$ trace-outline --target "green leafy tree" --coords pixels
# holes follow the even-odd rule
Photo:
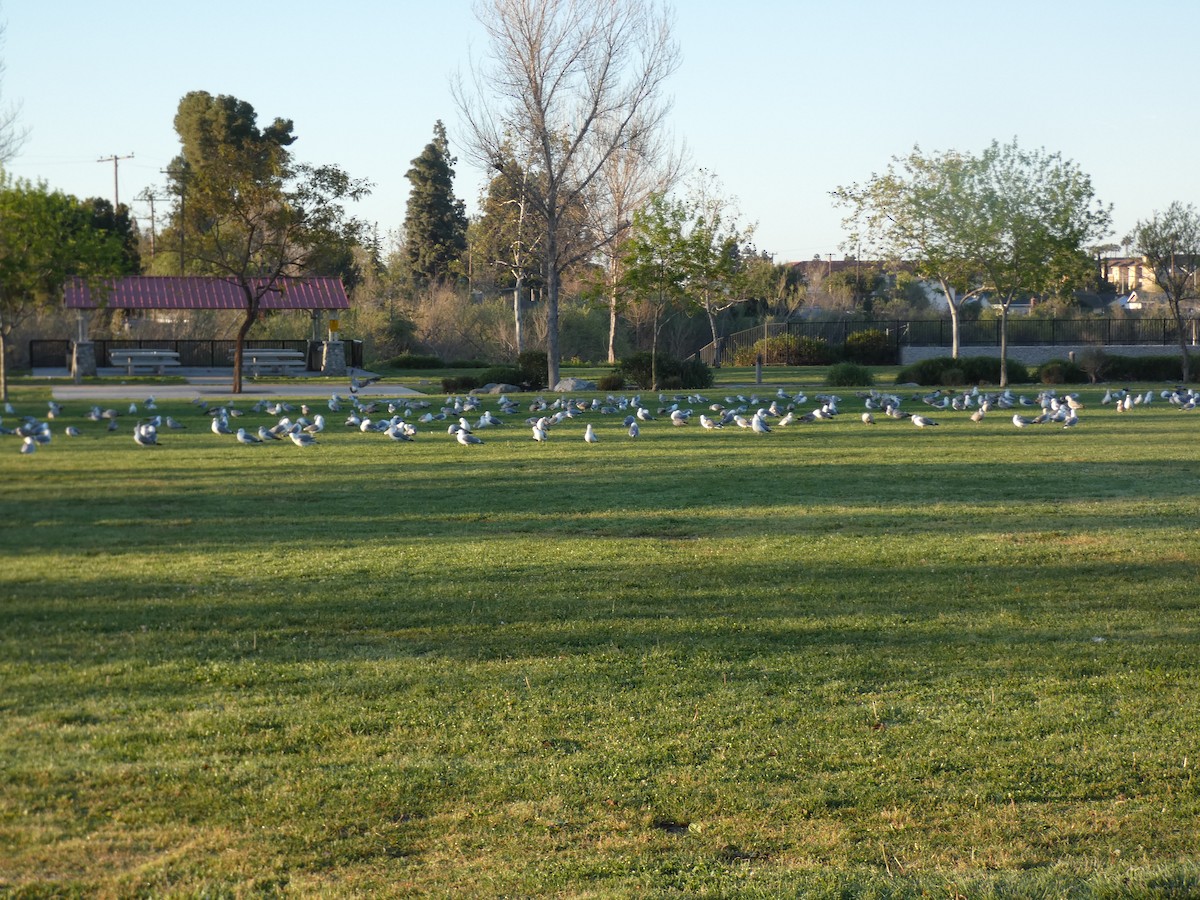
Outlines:
[[[71,277],[82,277],[102,293],[102,280],[121,273],[126,263],[123,242],[114,231],[96,227],[91,205],[58,191],[52,191],[45,185],[3,178],[0,182],[0,399],[8,400],[7,365],[8,339],[14,329],[30,315],[61,305],[63,284]]]
[[[1155,212],[1149,220],[1137,222],[1133,232],[1134,244],[1153,272],[1156,282],[1166,298],[1176,325],[1181,356],[1183,378],[1185,382],[1191,379],[1190,364],[1182,305],[1183,301],[1200,297],[1197,287],[1197,271],[1200,266],[1200,214],[1193,205],[1174,202],[1162,213]]]
[[[194,92],[183,97],[175,121],[183,152],[169,169],[179,198],[172,222],[186,250],[188,271],[226,278],[241,290],[245,303],[243,320],[237,333],[232,391],[242,391],[242,364],[245,338],[259,317],[264,296],[282,291],[285,278],[314,274],[310,265],[321,250],[357,241],[363,233],[362,223],[347,216],[342,203],[362,198],[370,189],[365,182],[352,179],[337,166],[314,166],[294,162],[287,148],[295,141],[290,120],[276,119],[270,127],[259,129],[252,106],[235,98]]]
[[[752,298],[747,291],[743,254],[753,255],[751,244],[755,227],[741,224],[735,201],[725,196],[716,177],[702,169],[693,180],[685,204],[688,220],[683,237],[687,248],[685,281],[693,303],[706,316],[714,346],[720,341],[717,320],[719,314]]]
[[[423,286],[438,281],[448,280],[462,274],[464,256],[467,246],[467,222],[464,203],[454,197],[453,184],[455,158],[450,154],[448,138],[443,123],[439,120],[435,125],[433,139],[415,159],[406,174],[411,186],[404,225],[406,239],[403,252],[403,263],[407,275],[414,285]]]
[[[833,194],[836,201],[850,211],[843,222],[849,232],[846,247],[867,248],[868,253],[894,262],[911,264],[917,275],[939,284],[951,317],[952,357],[959,356],[959,324],[962,305],[982,290],[979,268],[966,243],[976,211],[972,208],[969,187],[978,162],[971,156],[956,152],[925,154],[917,147],[906,157],[894,157],[883,174],[875,175],[865,184],[838,188]]]
[[[657,352],[660,329],[673,310],[678,310],[687,302],[688,280],[693,252],[688,233],[692,211],[687,204],[660,194],[652,197],[647,204],[634,213],[630,237],[626,243],[622,279],[625,290],[649,309],[651,321],[651,390],[658,387]]]
[[[744,252],[742,261],[743,291],[748,298],[756,303],[759,311],[766,315],[786,319],[805,303],[807,286],[803,269],[791,263],[775,263],[773,254],[762,250],[755,252]]]
[[[873,177],[866,185],[837,189],[835,198],[851,210],[845,222],[851,231],[850,244],[866,246],[893,260],[913,263],[916,273],[939,283],[951,311],[954,355],[958,356],[958,323],[964,302],[984,292],[999,306],[1001,322],[1001,381],[1007,384],[1007,314],[1016,297],[1040,294],[1061,295],[1087,278],[1091,266],[1084,248],[1106,233],[1111,220],[1109,209],[1096,201],[1090,180],[1075,164],[1047,152],[1022,150],[1015,140],[1005,145],[994,142],[977,156],[955,152],[927,155],[916,149],[904,159],[894,159],[885,174]]]
[[[93,227],[108,232],[120,241],[123,250],[120,271],[116,274],[125,275],[135,275],[141,272],[140,243],[140,236],[127,205],[121,203],[115,210],[109,200],[101,198],[92,198],[86,202],[91,210]]]
[[[703,170],[691,184],[691,193],[684,199],[674,199],[658,194],[634,215],[631,239],[627,244],[624,265],[630,267],[630,276],[623,281],[626,288],[645,302],[652,302],[656,324],[665,310],[674,306],[704,314],[714,346],[720,342],[718,315],[754,297],[744,260],[755,255],[749,244],[754,227],[740,225],[733,203],[721,194],[717,180]],[[655,267],[668,267],[668,272],[658,272]],[[659,288],[668,281],[670,290]]]
[[[993,303],[999,305],[1001,326],[1000,384],[1007,385],[1007,322],[1010,305],[1017,297],[1044,294],[1058,295],[1086,281],[1092,268],[1085,248],[1107,234],[1111,221],[1110,209],[1096,200],[1090,178],[1075,164],[1052,152],[1022,150],[1015,140],[1005,145],[994,142],[972,163],[965,187],[965,209],[972,212],[964,221],[963,236],[966,259],[972,261]]]

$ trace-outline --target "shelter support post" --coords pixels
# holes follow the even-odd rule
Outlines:
[[[321,369],[321,374],[328,376],[342,376],[347,373],[345,351],[345,345],[343,341],[330,341],[323,342],[323,347]]]

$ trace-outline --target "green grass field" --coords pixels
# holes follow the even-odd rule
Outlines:
[[[19,895],[249,895],[1018,897],[1194,896],[1200,889],[1200,545],[1200,411],[1181,412],[1160,401],[1118,415],[1087,388],[1079,426],[1018,429],[998,411],[976,426],[961,412],[936,413],[940,428],[920,430],[903,421],[860,422],[861,401],[843,390],[840,418],[760,434],[649,422],[632,441],[616,416],[589,415],[555,427],[547,444],[536,445],[519,415],[466,448],[430,424],[408,445],[345,428],[335,413],[316,447],[238,445],[189,403],[159,406],[190,426],[145,449],[134,444],[128,414],[115,435],[80,417],[88,404],[68,403],[50,444],[24,457],[16,437],[0,437],[0,893]],[[22,386],[13,394],[17,412],[44,416],[48,390]],[[234,426],[276,421],[248,411]],[[590,447],[581,438],[588,420],[601,439]]]

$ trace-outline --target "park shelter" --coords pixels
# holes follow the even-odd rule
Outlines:
[[[65,286],[65,305],[67,309],[90,310],[100,308],[130,310],[158,309],[163,310],[239,310],[245,308],[245,297],[239,285],[234,281],[220,277],[184,276],[132,276],[102,282],[94,289],[81,279],[75,278]],[[336,277],[279,278],[276,285],[264,294],[261,301],[261,310],[275,310],[337,311],[349,309],[350,304],[340,278]]]
[[[87,339],[86,315],[97,309],[136,311],[159,310],[245,310],[245,295],[237,282],[231,279],[211,276],[131,276],[106,280],[92,286],[78,277],[65,284],[64,303],[66,308],[76,310],[79,315],[79,329],[73,356],[73,368],[80,374],[95,374],[95,354]],[[351,307],[340,277],[315,276],[299,278],[281,278],[261,296],[260,309],[264,311],[306,311],[312,316],[316,338],[316,324],[323,313],[335,318],[337,313]],[[331,325],[326,351],[337,351],[332,356],[341,357],[342,348]]]

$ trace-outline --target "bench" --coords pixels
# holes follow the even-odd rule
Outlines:
[[[149,371],[162,376],[167,368],[177,367],[181,365],[178,352],[158,349],[126,348],[109,350],[110,364],[116,367],[124,367],[129,375],[134,375],[138,370]]]
[[[272,348],[264,349],[244,349],[243,354],[242,367],[244,371],[249,370],[255,378],[264,373],[291,375],[300,374],[307,370],[307,355],[302,351]]]

